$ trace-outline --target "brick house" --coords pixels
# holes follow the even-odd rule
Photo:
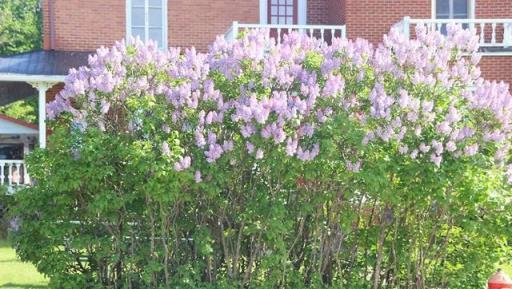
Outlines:
[[[163,49],[169,46],[194,47],[204,51],[218,34],[232,39],[242,29],[263,27],[272,28],[276,37],[292,28],[327,39],[333,37],[365,38],[374,43],[380,42],[383,36],[395,23],[401,25],[404,33],[412,34],[415,24],[426,24],[434,29],[444,29],[446,23],[456,22],[475,29],[481,35],[482,71],[486,79],[501,80],[512,83],[512,0],[88,0],[42,0],[44,50],[0,59],[0,105],[32,95],[37,91],[39,95],[39,124],[37,137],[40,146],[44,147],[46,142],[45,113],[45,103],[53,98],[62,87],[62,83],[69,68],[85,64],[88,54],[101,46],[110,46],[116,41],[131,35],[140,37],[144,40],[155,39]],[[0,159],[0,172],[10,171],[13,166]],[[0,146],[5,131],[0,121]],[[6,181],[5,174],[0,174],[0,184]]]

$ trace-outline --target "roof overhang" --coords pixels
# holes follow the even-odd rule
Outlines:
[[[4,73],[0,73],[0,81],[13,82],[22,82],[33,83],[40,82],[55,83],[64,82],[66,76],[64,75],[34,75],[22,74]]]
[[[0,135],[10,134],[23,135],[38,135],[38,126],[33,124],[28,123],[24,121],[12,118],[2,114],[0,114]]]

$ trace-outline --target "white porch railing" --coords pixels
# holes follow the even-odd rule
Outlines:
[[[0,160],[0,186],[7,186],[9,192],[14,192],[18,187],[30,184],[30,180],[24,160]]]
[[[482,53],[512,55],[512,19],[411,19],[410,17],[406,17],[399,23],[402,27],[402,30],[404,34],[410,37],[414,34],[414,27],[418,25],[424,25],[431,31],[436,30],[443,31],[448,24],[460,24],[465,28],[474,29],[480,38],[480,49]]]
[[[296,31],[327,41],[331,40],[333,38],[346,38],[346,25],[299,25],[277,24],[242,24],[235,21],[232,25],[226,32],[224,36],[228,40],[233,40],[237,38],[240,32],[252,29],[264,29],[268,31],[270,37],[276,39],[277,42],[280,43],[284,34],[294,31]]]

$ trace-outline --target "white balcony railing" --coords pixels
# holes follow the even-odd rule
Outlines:
[[[436,30],[445,33],[447,24],[459,24],[463,27],[475,30],[480,39],[480,52],[487,54],[497,54],[512,55],[512,19],[413,19],[409,17],[405,17],[399,24],[402,26],[402,30],[405,35],[412,37],[414,33],[414,28],[419,25],[423,25],[431,31]]]
[[[322,40],[325,41],[329,41],[334,38],[346,38],[346,25],[299,25],[277,24],[242,24],[235,21],[230,28],[226,32],[224,37],[228,40],[233,40],[237,38],[240,32],[253,29],[264,29],[269,33],[269,37],[275,39],[279,43],[280,43],[284,35],[293,31],[297,31]]]
[[[7,186],[8,191],[12,193],[18,188],[22,186],[30,184],[30,178],[27,171],[26,166],[23,160],[0,160],[0,186]]]

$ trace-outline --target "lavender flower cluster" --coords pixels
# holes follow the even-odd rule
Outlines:
[[[179,153],[173,152],[165,139],[157,145],[164,157],[173,158],[176,172],[196,168],[195,178],[198,182],[202,180],[199,164],[212,164],[233,150],[240,149],[253,156],[256,160],[263,159],[269,150],[281,150],[286,155],[304,161],[314,160],[322,150],[316,131],[341,114],[346,115],[352,125],[359,125],[366,133],[361,145],[385,144],[394,146],[398,155],[417,160],[424,160],[440,167],[444,159],[474,157],[486,148],[494,151],[496,163],[506,166],[508,162],[512,129],[512,99],[507,84],[482,80],[479,69],[478,38],[473,31],[450,25],[445,35],[418,25],[415,39],[406,38],[394,28],[376,48],[365,40],[333,39],[331,44],[297,33],[286,35],[281,43],[276,43],[263,31],[251,31],[237,41],[227,41],[220,36],[207,53],[198,53],[194,49],[161,51],[152,41],[146,44],[134,39],[120,42],[110,49],[101,48],[89,60],[89,65],[69,72],[64,89],[48,107],[49,118],[54,119],[67,112],[84,129],[92,126],[108,132],[110,115],[119,113],[120,107],[128,110],[128,134],[140,129],[141,108],[129,106],[134,100],[147,99],[166,109],[166,117],[162,119],[161,134],[165,136],[178,131],[185,139]],[[346,160],[346,170],[358,172],[364,168],[364,159]],[[512,166],[507,173],[512,182]]]

